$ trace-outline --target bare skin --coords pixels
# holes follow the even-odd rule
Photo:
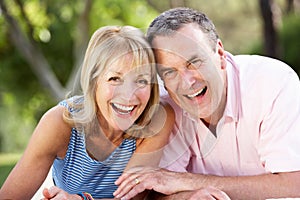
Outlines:
[[[42,118],[37,126],[27,147],[22,157],[9,175],[0,191],[1,198],[12,199],[29,199],[33,196],[45,179],[53,162],[56,157],[64,158],[68,145],[71,132],[71,128],[69,124],[65,123],[62,118],[65,108],[61,106],[56,106],[48,111]],[[168,105],[163,105],[158,113],[156,117],[160,119],[167,117],[166,122],[163,127],[157,124],[158,120],[151,125],[153,131],[161,130],[158,133],[151,137],[138,141],[138,146],[136,151],[128,164],[127,168],[135,166],[146,165],[157,166],[161,153],[161,149],[167,142],[169,133],[172,126],[174,115],[172,111]],[[53,187],[44,190],[45,199],[82,199],[77,195],[71,195],[57,187]],[[27,180],[25,181],[14,181],[16,180]],[[165,115],[168,111],[169,115]]]
[[[152,45],[155,50],[156,58],[158,63],[158,71],[164,82],[166,88],[171,98],[181,107],[192,115],[198,117],[208,127],[214,132],[214,128],[221,117],[226,104],[226,67],[225,52],[223,48],[222,42],[218,40],[215,52],[207,43],[207,39],[202,31],[194,23],[185,25],[172,35],[164,36],[156,36],[153,40]],[[300,197],[300,171],[275,173],[268,173],[259,175],[234,177],[226,176],[225,177],[209,175],[188,173],[179,173],[157,168],[147,169],[136,168],[129,173],[123,174],[115,183],[120,186],[114,195],[118,197],[124,197],[128,199],[140,192],[151,189],[157,192],[168,196],[163,197],[167,199],[178,199],[182,192],[197,190],[209,187],[213,187],[226,193],[233,199],[241,199],[245,200],[292,197]],[[130,180],[137,178],[141,181],[139,185],[130,184]],[[196,95],[205,89],[207,92],[202,96]]]

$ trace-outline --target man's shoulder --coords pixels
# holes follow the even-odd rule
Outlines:
[[[250,73],[252,72],[257,74],[261,73],[270,75],[270,73],[273,75],[282,75],[283,73],[287,73],[294,72],[292,68],[288,65],[282,61],[277,59],[260,55],[235,55],[233,58],[238,67],[241,72],[246,71],[248,72],[246,73]]]
[[[163,94],[165,95],[160,96],[160,100],[163,102],[167,102],[173,109],[176,114],[183,112],[183,109],[173,101],[173,99],[167,94]]]
[[[261,86],[265,85],[266,88],[275,87],[275,86],[280,87],[284,80],[290,79],[290,77],[296,77],[297,75],[295,71],[288,65],[280,60],[264,56],[258,55],[237,55],[233,57],[233,59],[235,64],[239,72],[240,80],[245,87],[247,85],[252,86],[257,85]]]

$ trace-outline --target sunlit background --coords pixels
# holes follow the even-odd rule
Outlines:
[[[150,22],[161,12],[172,7],[185,6],[194,8],[204,12],[214,21],[226,50],[234,54],[261,54],[277,58],[284,61],[293,67],[300,74],[300,0],[245,0],[241,1],[233,0],[113,0],[61,0],[57,1],[47,0],[1,0],[0,19],[0,186],[13,166],[24,150],[35,126],[44,112],[66,96],[67,92],[73,89],[77,73],[76,72],[81,63],[85,48],[92,33],[98,28],[105,25],[132,25],[140,28],[145,32]]]

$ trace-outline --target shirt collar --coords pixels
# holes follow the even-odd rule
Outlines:
[[[241,98],[239,69],[236,63],[234,62],[233,55],[228,52],[226,52],[227,66],[226,65],[227,77],[227,102],[223,116],[232,118],[235,122],[237,122],[242,113],[241,104]]]

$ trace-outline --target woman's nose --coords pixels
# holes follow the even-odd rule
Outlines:
[[[124,81],[122,85],[119,86],[117,90],[119,95],[121,95],[119,96],[125,100],[128,100],[129,101],[134,97],[135,93],[136,92],[138,88],[136,84],[132,81]]]

